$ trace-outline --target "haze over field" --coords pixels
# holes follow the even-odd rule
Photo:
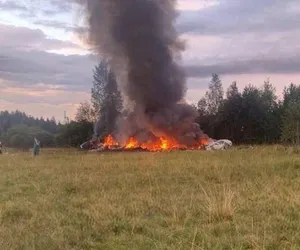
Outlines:
[[[300,41],[299,25],[300,3],[296,0],[281,1],[277,0],[234,1],[228,0],[181,0],[177,7],[180,13],[176,26],[182,37],[186,40],[187,49],[184,53],[184,63],[188,76],[188,85],[187,100],[191,102],[197,102],[205,92],[211,73],[220,73],[225,88],[235,79],[241,88],[250,82],[256,85],[261,85],[266,78],[270,77],[271,82],[276,86],[278,92],[290,82],[299,83],[300,76],[299,53]],[[90,89],[92,85],[92,68],[98,62],[90,56],[87,47],[79,38],[77,34],[84,31],[83,22],[78,22],[78,9],[73,0],[64,1],[52,0],[45,1],[13,0],[0,0],[0,110],[11,110],[20,109],[32,115],[48,117],[55,116],[59,119],[63,119],[63,111],[66,110],[69,116],[73,115],[79,103],[89,99]]]

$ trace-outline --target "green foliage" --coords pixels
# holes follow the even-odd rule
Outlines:
[[[17,125],[8,129],[6,133],[2,136],[3,141],[6,146],[16,148],[29,148],[33,146],[33,141],[34,137],[38,138],[38,139],[41,143],[42,146],[54,146],[54,136],[48,132],[41,129],[42,128],[32,126],[22,125]]]
[[[210,136],[214,138],[227,138],[232,140],[236,143],[273,143],[278,141],[280,137],[281,103],[277,101],[277,97],[275,93],[275,89],[267,78],[262,88],[258,88],[250,84],[244,88],[240,94],[236,82],[233,82],[228,88],[225,99],[223,99],[223,90],[221,80],[217,75],[214,75],[209,85],[209,90],[206,94],[198,103],[199,116],[197,121],[205,132]]]
[[[32,127],[32,126],[39,127],[44,130],[48,132],[53,134],[57,132],[58,126],[58,125],[54,117],[49,120],[50,119],[36,118],[27,115],[23,112],[18,111],[12,112],[4,111],[0,111],[0,136],[6,132],[10,128],[17,125],[23,124]]]
[[[99,117],[100,114],[102,109],[105,102],[106,97],[106,93],[105,89],[107,85],[108,81],[108,76],[109,70],[106,63],[102,61],[97,65],[95,67],[93,73],[93,78],[94,78],[93,82],[93,86],[91,90],[91,98],[94,110]]]
[[[292,83],[289,86],[284,88],[283,97],[284,95],[283,103],[283,107],[286,108],[287,108],[290,102],[300,102],[300,85],[296,85]]]
[[[15,133],[17,134],[12,134],[10,138],[8,137],[7,143],[6,144],[11,147],[16,148],[28,148],[32,146],[33,144],[33,137],[27,134],[19,133]]]
[[[241,141],[243,136],[242,133],[243,124],[241,120],[243,103],[243,98],[237,87],[237,83],[233,82],[228,88],[226,96],[228,97],[223,101],[222,107],[221,105],[218,115],[218,126],[216,132],[219,132],[219,137],[228,138],[235,141]]]
[[[80,103],[79,109],[78,107],[76,114],[75,119],[77,122],[93,122],[93,124],[96,120],[96,116],[94,108],[87,102],[82,102],[84,103]]]
[[[211,81],[209,85],[209,89],[206,93],[205,97],[208,113],[212,114],[213,115],[217,114],[221,105],[222,105],[224,92],[223,90],[222,83],[218,75],[213,73]]]
[[[116,127],[116,122],[117,118],[120,114],[123,108],[123,102],[122,97],[117,85],[116,77],[112,71],[104,61],[102,61],[94,68],[94,79],[92,91],[92,102],[96,116],[99,118],[95,126],[95,131],[99,137],[102,134],[112,133]]]
[[[300,100],[300,85],[296,85],[292,83],[289,86],[284,88],[283,96],[284,98],[282,102],[281,109],[280,108],[281,124],[282,133],[281,135],[281,139],[283,142],[287,142],[295,144],[299,144],[299,110],[300,104],[299,106]]]
[[[91,122],[86,121],[78,122],[73,121],[69,123],[60,127],[59,131],[56,136],[55,140],[57,145],[62,146],[78,146],[85,141],[91,137],[92,137],[93,133],[93,123]]]
[[[290,101],[287,106],[283,114],[282,119],[283,123],[282,128],[282,133],[281,137],[282,141],[299,145],[300,143],[300,102]]]
[[[204,97],[200,99],[197,105],[199,114],[199,118],[198,116],[197,121],[199,123],[202,128],[207,134],[216,136],[216,131],[218,130],[217,126],[219,117],[220,108],[222,107],[223,103],[223,97],[224,93],[221,80],[217,74],[213,74],[211,80],[209,84],[209,88]]]

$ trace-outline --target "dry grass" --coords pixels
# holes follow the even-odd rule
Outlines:
[[[182,152],[160,153],[123,153],[87,154],[72,150],[51,150],[43,151],[40,157],[34,158],[28,153],[17,153],[0,156],[0,250],[27,249],[55,250],[68,249],[300,249],[300,158],[297,150],[275,146],[273,147],[258,147],[251,150],[239,150],[235,149],[224,152]]]
[[[210,222],[219,221],[228,221],[233,219],[234,214],[235,210],[235,206],[233,201],[234,197],[234,194],[230,187],[224,187],[223,190],[219,190],[214,188],[215,187],[208,187],[211,189],[207,191],[204,190],[204,210],[208,212],[208,218]]]

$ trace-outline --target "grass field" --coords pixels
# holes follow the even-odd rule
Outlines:
[[[300,249],[300,151],[290,148],[286,149],[280,146],[238,150],[234,149],[222,152],[123,153],[84,153],[73,150],[42,150],[41,156],[34,158],[28,153],[17,153],[0,156],[0,250],[27,249],[51,250],[92,249]]]

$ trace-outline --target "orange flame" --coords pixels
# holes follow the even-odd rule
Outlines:
[[[173,138],[169,138],[161,137],[154,141],[144,143],[140,143],[136,138],[132,137],[130,137],[126,143],[124,147],[126,149],[134,149],[141,148],[145,150],[152,151],[165,151],[175,149],[190,149],[192,150],[196,149],[200,149],[209,142],[209,138],[204,137],[197,143],[193,146],[189,147],[185,145],[183,145],[179,143]],[[109,135],[105,138],[104,142],[104,146],[108,148],[109,149],[111,149],[115,147],[120,147],[120,144],[110,135]]]
[[[112,136],[113,135],[109,135],[105,138],[104,142],[104,146],[110,149],[114,147],[119,146],[119,145]]]
[[[135,138],[131,137],[131,139],[130,137],[126,145],[125,146],[126,149],[130,149],[137,148],[139,147],[139,143],[138,142]]]
[[[164,150],[168,149],[169,147],[169,145],[168,140],[164,139],[165,138],[160,138],[161,144],[161,149]]]

